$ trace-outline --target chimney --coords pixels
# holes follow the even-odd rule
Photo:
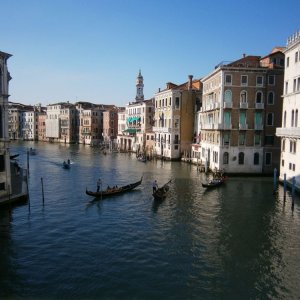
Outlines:
[[[191,90],[192,88],[192,83],[193,75],[189,75],[188,78],[189,78],[188,85],[188,90]]]

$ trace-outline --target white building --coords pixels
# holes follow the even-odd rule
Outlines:
[[[287,39],[287,47],[285,51],[285,63],[284,86],[282,121],[282,127],[277,129],[276,133],[281,139],[281,158],[279,179],[283,181],[285,176],[290,185],[292,181],[295,177],[295,186],[297,190],[300,190],[300,123],[299,119],[300,105],[300,30]]]
[[[50,142],[59,142],[70,143],[75,142],[76,138],[75,136],[76,126],[75,122],[76,120],[76,110],[74,105],[67,102],[68,103],[62,103],[52,104],[47,106],[46,129],[46,138],[48,138]]]
[[[24,140],[29,140],[33,141],[38,140],[38,117],[39,113],[37,111],[31,110],[33,111],[28,111],[22,112],[21,116],[22,130],[22,136]]]
[[[11,78],[7,68],[7,61],[11,56],[10,54],[6,53],[0,51],[0,198],[6,196],[11,193],[11,179],[10,158],[9,145],[8,122],[8,108],[9,86],[9,82]]]

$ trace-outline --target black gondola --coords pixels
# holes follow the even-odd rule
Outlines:
[[[169,190],[169,184],[171,181],[171,180],[169,181],[161,187],[156,190],[153,194],[154,199],[157,200],[161,200],[165,199]]]
[[[202,187],[208,188],[217,187],[223,184],[225,180],[225,178],[220,178],[216,179],[213,179],[206,183],[202,183]]]
[[[86,189],[86,194],[97,198],[103,198],[116,195],[122,194],[135,188],[141,184],[142,182],[143,177],[140,177],[142,178],[138,181],[134,183],[130,184],[120,187],[111,188],[106,190],[102,190],[98,192],[96,192],[90,191]]]

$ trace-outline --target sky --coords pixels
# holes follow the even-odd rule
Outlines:
[[[280,0],[212,0],[208,1],[198,0],[41,0],[0,0],[1,17],[0,50],[13,55],[8,61],[8,68],[12,78],[9,89],[9,101],[32,105],[40,104],[45,105],[67,101],[74,103],[78,101],[124,106],[136,98],[136,78],[140,69],[144,79],[144,99],[150,99],[159,89],[165,88],[167,82],[182,84],[188,80],[188,75],[193,75],[195,80],[208,75],[220,61],[233,61],[241,58],[243,54],[265,56],[276,46],[285,46],[287,38],[300,29],[300,0]]]

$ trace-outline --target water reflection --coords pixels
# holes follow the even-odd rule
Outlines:
[[[0,214],[0,220],[9,225],[1,226],[0,266],[10,271],[1,272],[0,296],[13,297],[20,294],[24,297],[62,299],[70,298],[157,299],[186,299],[297,298],[300,291],[297,282],[300,272],[299,248],[300,242],[299,198],[295,199],[294,211],[291,210],[290,194],[284,203],[281,186],[274,197],[272,178],[231,178],[218,189],[205,190],[200,184],[205,178],[195,167],[184,163],[152,161],[145,164],[137,161],[134,155],[109,153],[103,155],[98,149],[77,145],[38,144],[31,147],[37,148],[38,155],[30,157],[30,186],[31,212],[25,206],[14,209],[10,217]],[[86,188],[95,189],[97,178],[101,177],[104,184],[127,184],[144,174],[142,185],[129,193],[107,199],[97,200],[85,195]],[[152,181],[157,178],[160,186],[172,178],[170,190],[166,199],[161,202],[154,201],[152,195]],[[23,153],[20,158],[22,164],[26,164],[26,151],[31,143],[14,143],[14,152]],[[68,157],[73,163],[70,170],[64,170],[60,163]],[[41,176],[44,180],[45,202],[43,206],[41,192]]]

